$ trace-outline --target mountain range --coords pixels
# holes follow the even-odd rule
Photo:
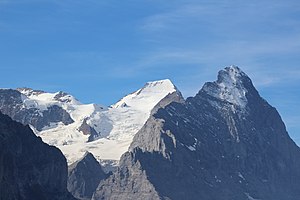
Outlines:
[[[0,89],[0,111],[5,114],[9,115],[13,119],[26,125],[29,124],[36,134],[42,138],[44,142],[57,147],[63,152],[67,159],[70,165],[80,159],[87,151],[91,152],[99,161],[109,169],[117,164],[122,154],[126,152],[135,134],[143,125],[149,116],[151,111],[158,102],[170,93],[178,91],[169,79],[146,83],[141,89],[126,96],[116,103],[108,107],[96,104],[83,104],[74,97],[64,92],[48,93],[41,90],[34,90],[29,88],[7,89]]]
[[[168,80],[149,82],[142,88],[126,96],[116,103],[108,107],[94,104],[82,104],[72,96],[63,92],[52,93],[26,88],[0,89],[0,111],[15,120],[25,125],[29,125],[36,135],[41,137],[43,141],[60,149],[68,160],[69,168],[68,189],[77,199],[163,199],[244,200],[300,200],[300,149],[291,139],[277,110],[266,102],[255,88],[250,78],[238,67],[231,66],[219,71],[216,81],[206,83],[195,96],[184,99],[176,87]]]

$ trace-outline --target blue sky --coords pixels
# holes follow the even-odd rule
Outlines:
[[[255,0],[246,2],[237,0],[225,1],[180,0],[176,1],[156,0],[106,0],[0,0],[0,51],[1,87],[12,88],[25,86],[52,92],[62,90],[71,93],[81,101],[87,103],[94,102],[108,105],[113,103],[123,96],[141,87],[147,81],[170,78],[185,96],[193,96],[202,86],[204,82],[215,80],[217,71],[232,64],[237,65],[249,75],[262,96],[277,108],[286,124],[290,135],[300,144],[300,45],[300,0],[271,1]]]

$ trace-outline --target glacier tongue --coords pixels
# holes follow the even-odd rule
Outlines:
[[[74,123],[67,125],[61,123],[53,124],[36,133],[47,143],[53,145],[61,149],[70,164],[76,161],[83,156],[86,151],[91,152],[99,161],[104,160],[119,160],[121,155],[128,150],[134,136],[144,124],[150,115],[152,109],[165,97],[169,94],[178,91],[170,80],[165,80],[155,81],[146,83],[144,87],[126,96],[115,104],[107,108],[96,104],[83,104],[79,102],[72,96],[62,92],[54,93],[34,93],[27,90],[22,92],[25,95],[27,95],[26,102],[40,107],[44,111],[49,105],[54,104],[58,105],[65,109],[70,115],[74,121]],[[89,136],[82,133],[79,128],[85,122],[100,135],[95,141],[87,142]]]

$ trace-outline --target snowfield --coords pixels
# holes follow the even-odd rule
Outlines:
[[[37,135],[41,137],[43,141],[60,149],[66,157],[69,164],[71,164],[83,156],[86,151],[90,152],[103,164],[112,163],[117,164],[120,156],[128,150],[134,136],[141,128],[149,117],[151,111],[157,103],[169,94],[175,92],[176,88],[169,79],[164,80],[149,82],[143,87],[135,92],[126,96],[116,103],[108,107],[95,104],[82,104],[72,96],[62,92],[52,93],[38,92],[28,89],[18,90],[24,95],[23,102],[27,108],[34,107],[42,111],[53,105],[57,105],[66,110],[74,121],[72,124],[66,125],[62,123],[54,123],[46,127],[41,131],[33,130]],[[82,131],[79,131],[79,127],[85,122],[99,134],[94,141],[88,142],[89,135],[84,135]]]

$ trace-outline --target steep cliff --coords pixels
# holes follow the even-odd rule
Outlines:
[[[7,116],[0,113],[0,199],[3,200],[63,200],[74,199],[67,190],[67,165],[66,160],[62,153],[56,148],[43,143],[41,139],[35,136],[35,135],[30,128],[12,120],[12,119]]]
[[[184,102],[173,102],[153,113],[141,130],[135,136],[129,152],[123,155],[120,162],[119,170],[106,180],[101,182],[92,199],[166,199],[179,200],[183,199],[202,200],[220,199],[225,200],[251,200],[255,199],[270,200],[300,200],[300,148],[292,141],[278,112],[262,98],[254,87],[249,77],[237,67],[231,66],[219,72],[217,81],[206,83],[196,96],[189,98]]]

